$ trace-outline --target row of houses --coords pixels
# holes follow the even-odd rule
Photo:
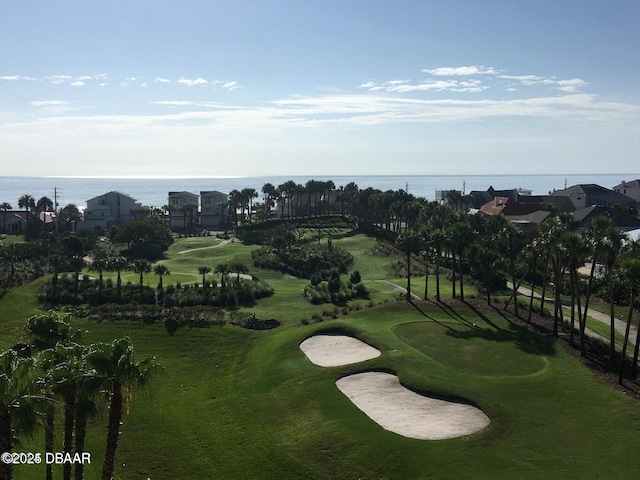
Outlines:
[[[594,184],[579,184],[560,190],[551,192],[547,195],[531,195],[530,191],[520,189],[496,190],[491,187],[485,191],[473,191],[464,196],[457,192],[452,195],[450,191],[439,192],[443,202],[454,198],[472,213],[491,215],[502,214],[509,220],[525,229],[535,227],[552,215],[554,210],[571,213],[579,226],[585,225],[593,218],[599,216],[608,216],[620,230],[629,231],[640,228],[640,219],[632,213],[637,207],[640,197],[640,179],[632,182],[625,182],[611,189]]]
[[[210,191],[201,191],[199,195],[184,191],[169,192],[166,216],[170,228],[177,229],[192,230],[198,228],[208,229],[215,228],[225,224],[226,218],[228,196],[221,192],[214,190]],[[127,194],[116,191],[112,191],[88,200],[82,221],[78,224],[77,228],[93,231],[105,231],[112,225],[138,219],[139,212],[143,212],[143,206],[136,200]]]

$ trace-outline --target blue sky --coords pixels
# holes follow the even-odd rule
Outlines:
[[[61,1],[0,2],[0,153],[4,175],[123,176],[254,176],[258,175],[636,173],[640,143],[640,62],[640,2],[629,0],[611,2],[584,0],[303,1],[119,1]]]

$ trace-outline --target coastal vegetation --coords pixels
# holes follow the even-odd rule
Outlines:
[[[640,424],[636,365],[640,341],[632,335],[637,324],[640,248],[603,219],[578,232],[568,216],[558,213],[533,230],[523,231],[501,217],[467,216],[457,206],[429,202],[402,192],[381,192],[350,185],[341,188],[334,201],[325,200],[327,184],[295,192],[295,185],[264,187],[264,205],[276,209],[275,197],[286,199],[285,218],[273,219],[251,191],[240,190],[230,216],[235,225],[219,235],[175,236],[157,215],[112,229],[107,236],[53,232],[30,238],[4,236],[1,247],[3,291],[0,300],[3,403],[13,417],[1,439],[7,451],[91,453],[92,462],[74,471],[76,478],[492,478],[504,476],[521,478],[634,477],[636,468],[631,450]],[[342,396],[333,383],[345,375],[371,370],[393,372],[407,388],[422,394],[478,405],[492,420],[488,428],[469,437],[436,442],[410,440],[381,429]],[[311,366],[297,348],[302,341],[317,333],[343,333],[359,338],[384,353],[366,363],[324,370]],[[0,478],[41,479],[47,464],[5,467]],[[594,306],[626,321],[623,335],[592,317]],[[70,479],[71,468],[55,465],[50,468]],[[566,456],[566,445],[583,445],[580,450]],[[588,258],[594,260],[589,271],[579,270]]]

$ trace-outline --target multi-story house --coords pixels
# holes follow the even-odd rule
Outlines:
[[[85,201],[88,205],[84,211],[83,221],[79,222],[77,228],[94,231],[105,231],[112,225],[131,221],[135,219],[135,211],[141,207],[141,204],[128,195],[117,191],[112,191]]]
[[[214,191],[200,191],[200,212],[199,216],[200,220],[200,225],[205,228],[218,227],[225,224],[226,222],[228,207],[228,196],[221,192],[213,190]]]
[[[198,224],[198,202],[199,196],[189,192],[182,191],[178,192],[169,192],[168,196],[169,218],[169,227],[173,229],[184,230],[193,230]]]
[[[618,185],[612,188],[616,192],[627,196],[631,198],[637,202],[640,202],[640,178],[629,182],[623,181]]]

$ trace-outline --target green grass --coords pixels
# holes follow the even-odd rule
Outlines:
[[[299,326],[299,320],[333,306],[313,307],[300,297],[304,281],[272,271],[256,270],[252,272],[275,287],[275,296],[260,301],[252,310],[285,321],[281,327],[268,331],[248,331],[238,327],[184,328],[169,336],[163,326],[126,322],[92,322],[76,317],[72,323],[84,331],[83,342],[107,341],[126,334],[132,338],[138,360],[153,354],[166,369],[155,376],[148,392],[133,395],[130,413],[123,418],[115,479],[333,479],[532,479],[547,478],[632,479],[637,477],[636,445],[640,422],[638,402],[601,383],[588,369],[573,359],[551,340],[511,323],[498,312],[433,307],[420,310],[405,304],[389,304],[309,326]],[[480,434],[438,442],[413,440],[385,431],[355,407],[334,385],[344,375],[370,370],[395,372],[404,386],[420,393],[467,402],[480,407],[492,421]],[[310,363],[299,350],[300,341],[320,331],[339,331],[353,335],[380,349],[383,355],[366,362],[338,368],[321,368]],[[40,281],[9,291],[0,302],[0,347],[5,348],[19,340],[26,317],[38,310],[33,297]],[[396,292],[374,280],[388,277],[384,257],[367,257],[370,238],[356,236],[339,240],[348,244],[376,301],[396,297]],[[187,271],[204,259],[248,259],[252,246],[231,245],[202,251],[208,256],[170,254],[168,268]],[[93,454],[85,479],[99,479],[106,423],[105,410],[91,425],[86,449]],[[44,465],[17,467],[14,478],[25,480],[43,478]],[[32,440],[26,440],[19,451],[42,452],[42,432]],[[416,292],[422,292],[424,277],[414,279]]]

